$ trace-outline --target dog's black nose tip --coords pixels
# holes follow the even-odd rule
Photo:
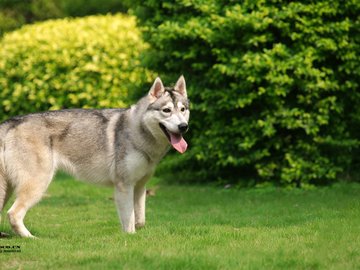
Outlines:
[[[188,124],[184,123],[182,123],[178,125],[178,128],[181,133],[183,133],[187,131],[188,129]]]

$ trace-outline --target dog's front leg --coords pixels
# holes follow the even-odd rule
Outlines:
[[[135,195],[134,199],[135,207],[135,224],[136,230],[145,226],[145,210],[146,192],[145,183],[141,183],[137,185],[136,184],[134,195]]]
[[[115,200],[117,208],[118,213],[120,218],[123,230],[128,233],[135,233],[135,225],[134,202],[134,186],[129,184],[118,183],[115,187]]]
[[[149,175],[144,176],[141,180],[137,182],[134,188],[134,194],[135,220],[135,224],[136,230],[145,226],[145,213],[146,193],[146,188],[145,186],[148,181],[151,177],[152,174],[147,174]]]

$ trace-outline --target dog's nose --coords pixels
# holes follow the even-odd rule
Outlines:
[[[181,133],[185,133],[188,129],[188,124],[184,123],[182,123],[178,125],[178,128]]]

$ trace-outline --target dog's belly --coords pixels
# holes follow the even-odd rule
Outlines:
[[[107,185],[112,185],[118,181],[126,181],[134,184],[153,173],[155,166],[155,164],[149,162],[149,161],[141,152],[135,151],[130,151],[121,162],[120,166],[116,166],[114,160],[108,159],[103,156],[95,157],[82,161],[81,160],[75,161],[70,160],[67,156],[57,153],[55,156],[55,160],[56,168],[60,170],[64,170],[78,179],[84,181],[96,184]]]
[[[114,177],[112,174],[113,169],[112,164],[108,162],[104,159],[96,159],[94,163],[90,163],[74,162],[70,161],[69,159],[65,157],[60,155],[56,155],[56,159],[55,162],[57,169],[65,171],[72,175],[79,180],[88,182],[96,184],[107,185],[113,185],[114,181],[113,182]]]

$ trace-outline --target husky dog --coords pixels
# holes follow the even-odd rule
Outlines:
[[[26,212],[40,200],[50,183],[55,173],[59,169],[65,170],[77,178],[93,183],[114,186],[115,192],[114,197],[123,230],[128,233],[134,233],[135,229],[145,226],[145,205],[146,193],[145,184],[152,175],[157,164],[167,152],[171,146],[181,153],[185,153],[188,145],[182,136],[188,129],[189,111],[189,102],[187,96],[185,80],[181,75],[174,87],[164,87],[160,78],[156,78],[148,94],[128,109],[107,109],[97,110],[73,109],[36,113],[12,118],[0,124],[0,214],[12,192],[16,195],[15,201],[8,212],[8,218],[14,232],[23,237],[33,237],[23,223]]]

